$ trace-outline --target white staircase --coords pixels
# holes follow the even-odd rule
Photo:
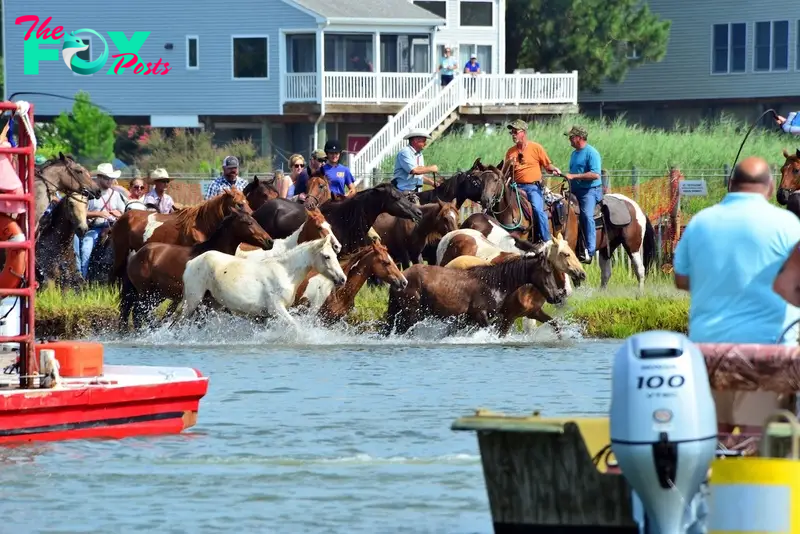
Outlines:
[[[445,88],[441,87],[438,75],[434,76],[409,102],[404,108],[390,119],[387,123],[350,161],[350,168],[357,180],[357,185],[372,186],[371,173],[380,166],[384,159],[397,153],[406,144],[402,137],[412,129],[420,129],[436,138],[443,134],[459,118],[458,109],[462,106],[557,104],[577,104],[578,78],[577,70],[570,73],[546,74],[521,74],[481,75],[477,77],[459,75]]]

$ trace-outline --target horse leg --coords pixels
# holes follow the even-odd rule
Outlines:
[[[527,317],[534,319],[538,321],[543,324],[549,323],[553,329],[557,336],[559,340],[563,339],[560,325],[556,321],[540,307],[540,308],[534,311],[527,315]]]
[[[636,252],[632,252],[632,250],[628,243],[628,236],[625,234],[628,229],[627,227],[623,232],[623,243],[622,245],[633,265],[635,270],[635,275],[638,282],[638,289],[640,292],[644,290],[645,271],[642,250],[643,246],[640,243]]]
[[[129,320],[136,298],[136,290],[126,275],[122,279],[122,286],[120,292],[120,311],[119,332],[123,334],[129,332]]]
[[[274,311],[277,316],[285,322],[292,328],[296,331],[299,331],[299,327],[294,319],[288,311],[282,304],[278,303],[275,307]]]
[[[611,254],[613,253],[613,249],[609,250],[610,247],[604,247],[599,252],[599,264],[601,272],[601,283],[600,285],[601,289],[605,289],[612,275],[611,260]]]

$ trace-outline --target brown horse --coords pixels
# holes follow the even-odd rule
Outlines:
[[[305,196],[304,205],[309,209],[313,209],[318,208],[332,199],[332,194],[330,190],[328,181],[321,168],[317,173],[309,177],[306,186],[307,192]]]
[[[800,149],[796,150],[795,154],[791,154],[784,149],[783,154],[785,161],[781,168],[781,180],[778,186],[776,194],[776,199],[779,204],[785,206],[790,211],[800,218],[800,193],[797,192],[800,187]]]
[[[385,246],[378,242],[373,242],[340,259],[340,263],[348,281],[341,287],[335,288],[330,280],[312,270],[306,278],[298,287],[294,305],[307,307],[311,313],[316,313],[324,324],[330,325],[344,318],[354,307],[356,295],[367,280],[373,277],[398,289],[402,289],[408,284],[406,279],[393,260]]]
[[[531,284],[542,293],[549,304],[559,304],[565,300],[564,275],[558,276],[544,253],[532,253],[515,261],[507,261],[496,265],[480,266],[465,270],[450,269],[445,267],[426,265],[415,265],[403,272],[409,283],[404,290],[391,289],[384,333],[388,335],[394,330],[398,334],[404,334],[416,323],[428,317],[437,317],[443,319],[454,319],[455,326],[475,325],[488,328],[500,310],[507,296],[526,284]]]
[[[127,260],[127,283],[120,302],[120,330],[127,330],[129,314],[133,311],[134,328],[139,330],[144,315],[156,307],[165,299],[171,299],[171,304],[166,316],[172,315],[183,297],[183,274],[187,261],[209,250],[214,250],[233,255],[240,243],[246,243],[268,251],[274,245],[272,240],[251,215],[234,209],[220,224],[207,240],[189,247],[155,242],[148,242]]]
[[[100,188],[92,179],[90,173],[70,156],[59,152],[59,157],[47,161],[40,166],[36,166],[35,173],[35,187],[34,191],[35,205],[35,215],[38,227],[38,222],[47,209],[51,202],[57,198],[56,192],[67,194],[72,193],[92,199],[99,198],[101,192]]]
[[[246,185],[242,192],[243,192],[252,211],[256,210],[267,201],[279,197],[281,193],[274,187],[274,178],[271,180],[261,180],[255,175],[253,180]]]
[[[196,206],[188,207],[175,214],[161,214],[138,210],[133,210],[123,214],[114,224],[111,231],[114,249],[114,262],[109,280],[113,283],[124,276],[124,268],[130,251],[136,251],[147,242],[158,242],[186,246],[191,246],[204,241],[214,232],[224,218],[234,210],[240,210],[248,214],[252,213],[243,192],[233,189],[224,192]]]
[[[403,269],[408,268],[412,264],[418,264],[423,262],[421,254],[426,245],[436,243],[448,232],[458,229],[459,215],[455,205],[455,201],[447,202],[437,200],[432,203],[421,205],[422,218],[419,224],[407,219],[402,219],[386,213],[379,215],[372,227],[380,237],[381,242],[387,246],[390,253],[398,262]]]
[[[76,234],[80,239],[88,230],[87,217],[87,198],[74,193],[70,193],[56,203],[51,212],[42,218],[35,244],[36,272],[36,279],[39,284],[44,284],[51,280],[63,289],[75,288],[81,285],[82,279],[77,267],[73,244],[73,238]]]
[[[618,247],[622,246],[633,264],[639,287],[643,289],[644,281],[655,258],[655,232],[648,218],[640,206],[630,198],[617,193],[606,193],[602,201],[598,204],[594,214],[596,229],[596,241],[601,272],[601,288],[606,288],[611,275],[611,257]],[[524,195],[514,186],[508,184],[502,167],[484,167],[480,165],[477,172],[482,172],[488,191],[496,192],[492,204],[488,210],[501,227],[518,239],[527,240],[532,227],[529,214],[533,212]],[[550,219],[551,233],[561,231],[571,248],[576,251],[585,246],[579,224],[580,210],[577,198],[569,193],[570,202],[567,208],[564,198],[554,196],[545,211]],[[490,227],[488,223],[478,225],[484,230]]]

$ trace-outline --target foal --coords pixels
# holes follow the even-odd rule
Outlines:
[[[71,193],[58,201],[48,215],[43,217],[38,228],[35,246],[36,270],[36,279],[41,285],[51,280],[63,289],[78,287],[83,280],[77,269],[73,243],[73,235],[83,236],[88,230],[87,219],[87,206],[88,198],[75,193]]]
[[[190,247],[154,242],[147,243],[127,260],[127,277],[120,304],[120,330],[127,330],[129,314],[133,311],[134,328],[139,330],[144,315],[154,309],[166,298],[172,301],[165,317],[172,315],[180,302],[183,294],[183,274],[188,261],[211,249],[225,254],[233,255],[238,245],[243,242],[268,250],[274,242],[252,216],[240,211],[232,211],[221,223],[209,239]]]

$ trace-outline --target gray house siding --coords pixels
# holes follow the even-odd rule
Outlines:
[[[240,0],[225,3],[182,0],[142,0],[128,4],[89,0],[69,5],[53,0],[5,0],[4,27],[6,82],[6,95],[19,91],[42,91],[72,96],[81,88],[89,93],[93,101],[108,108],[117,116],[170,115],[276,115],[281,113],[279,98],[281,76],[279,54],[280,29],[314,29],[317,24],[312,16],[279,0]],[[50,45],[59,50],[59,60],[41,62],[39,75],[23,75],[23,38],[31,24],[14,25],[17,16],[36,14],[43,20],[52,15],[51,29],[61,25],[68,31],[89,27],[105,37],[109,45],[109,60],[103,70],[91,76],[72,74],[60,58],[60,45]],[[138,55],[142,62],[169,61],[171,69],[167,75],[134,75],[131,68],[125,74],[114,76],[105,73],[116,64],[110,57],[117,52],[106,31],[123,31],[129,38],[134,31],[151,31]],[[232,80],[232,35],[268,36],[268,80]],[[71,101],[38,96],[28,96],[34,102],[37,115],[54,115],[71,108]],[[187,35],[199,36],[199,70],[187,70],[186,54]],[[175,48],[166,51],[164,43],[172,43]],[[101,44],[93,42],[99,51]]]
[[[660,63],[647,64],[631,70],[621,84],[605,83],[600,94],[579,93],[579,103],[604,102],[624,102],[779,98],[796,94],[800,83],[800,71],[798,67],[798,21],[800,17],[800,2],[788,2],[776,0],[749,1],[739,0],[707,0],[700,2],[676,2],[672,0],[653,0],[648,3],[652,10],[663,18],[673,21],[666,56]],[[755,23],[763,21],[788,21],[789,31],[788,56],[788,70],[780,72],[754,72]],[[732,74],[712,74],[712,25],[722,23],[746,23],[745,73]]]

